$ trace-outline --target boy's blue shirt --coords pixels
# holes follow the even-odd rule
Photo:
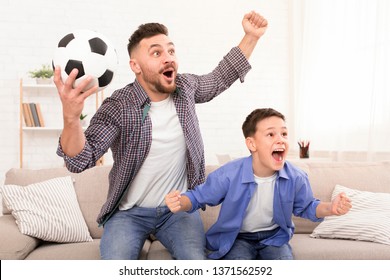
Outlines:
[[[192,208],[189,212],[193,212],[206,205],[214,206],[222,203],[219,216],[215,224],[210,227],[206,234],[207,244],[207,248],[212,251],[208,258],[218,259],[224,256],[231,248],[240,230],[247,207],[257,185],[254,179],[254,175],[252,165],[252,156],[238,159],[228,163],[213,172],[209,174],[205,183],[198,186],[193,190],[189,191],[184,194],[191,200]],[[277,173],[273,204],[273,218],[275,223],[279,225],[280,229],[275,235],[261,242],[266,245],[280,246],[289,242],[293,235],[295,227],[292,221],[292,214],[300,217],[309,219],[316,222],[324,220],[316,217],[316,208],[320,201],[314,198],[310,185],[307,174],[290,163],[285,161],[284,167]]]

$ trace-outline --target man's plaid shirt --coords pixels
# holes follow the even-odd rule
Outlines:
[[[98,159],[111,148],[114,162],[109,177],[109,189],[107,199],[96,221],[100,224],[104,224],[118,207],[120,201],[141,167],[150,149],[152,136],[152,123],[146,112],[150,106],[150,99],[136,79],[134,82],[116,91],[104,101],[91,120],[90,125],[85,133],[86,143],[81,153],[71,158],[66,156],[63,152],[60,143],[57,151],[58,155],[64,158],[67,168],[72,172],[80,172],[94,166]],[[243,83],[246,73],[252,68],[238,47],[234,47],[223,59],[211,73],[204,75],[178,74],[176,81],[177,89],[173,94],[173,99],[183,131],[187,148],[186,160],[188,183],[188,188],[191,189],[204,182],[205,176],[204,148],[194,104],[208,102],[228,88],[238,79]]]

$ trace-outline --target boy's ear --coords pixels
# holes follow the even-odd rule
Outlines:
[[[246,145],[248,149],[252,152],[255,152],[256,151],[256,147],[254,139],[252,137],[248,137],[244,140],[246,140]]]

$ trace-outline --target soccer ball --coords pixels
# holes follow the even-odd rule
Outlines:
[[[114,47],[105,36],[96,32],[88,30],[77,30],[64,36],[59,42],[53,58],[53,68],[57,65],[61,67],[61,78],[64,83],[71,71],[75,68],[77,68],[79,72],[73,85],[74,88],[88,76],[90,76],[94,79],[83,89],[85,91],[98,84],[98,91],[102,90],[110,84],[113,79],[118,62],[117,54]]]

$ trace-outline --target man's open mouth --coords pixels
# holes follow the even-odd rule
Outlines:
[[[168,78],[172,78],[173,76],[173,71],[171,70],[167,70],[169,71],[162,72],[164,73],[162,74]]]

